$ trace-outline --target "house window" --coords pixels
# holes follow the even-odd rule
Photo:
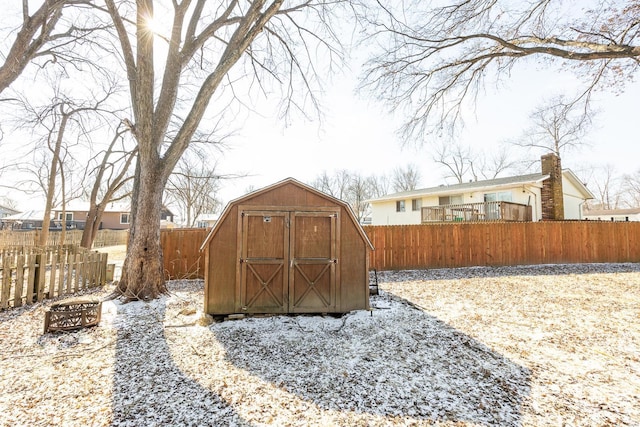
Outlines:
[[[419,211],[421,208],[421,199],[412,199],[412,211]]]
[[[400,200],[396,202],[396,212],[405,212],[405,202],[404,200]]]
[[[73,221],[73,212],[68,212],[64,215],[66,216],[66,222]],[[63,213],[59,211],[57,219],[60,221],[63,219]]]
[[[120,223],[123,224],[129,224],[129,213],[121,213],[120,218]]]
[[[485,193],[484,196],[484,202],[500,201],[504,201],[511,202],[512,200],[512,193],[510,192],[497,192],[493,193]]]
[[[463,202],[463,195],[461,194],[457,194],[459,195],[441,196],[439,198],[439,206],[448,205],[462,204]]]

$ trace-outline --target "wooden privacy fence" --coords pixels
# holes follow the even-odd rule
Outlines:
[[[640,222],[559,221],[555,222],[509,222],[438,224],[395,226],[369,226],[363,227],[375,248],[371,254],[370,267],[380,270],[390,270],[479,266],[501,266],[529,264],[632,262],[640,262]]]
[[[210,229],[204,228],[185,228],[181,229],[161,229],[161,244],[163,252],[163,258],[165,278],[170,279],[189,279],[204,278],[204,253],[200,254],[199,249]]]
[[[431,224],[398,226],[363,226],[375,249],[370,255],[370,268],[380,270],[440,268],[475,266],[502,266],[527,264],[633,262],[640,262],[640,222],[559,221],[555,222],[495,222]],[[198,249],[210,229],[175,229],[161,231],[166,278],[204,278],[204,261]]]
[[[30,246],[5,248],[0,250],[0,309],[5,309],[11,307],[18,307],[24,304],[73,293],[86,288],[105,285],[106,281],[107,254],[82,249],[76,246],[66,245],[53,247],[38,247]]]
[[[0,230],[0,249],[5,247],[16,246],[33,246],[38,244],[39,237],[41,230],[20,231],[16,230]],[[127,243],[128,230],[99,230],[94,240],[93,247],[101,247],[119,245],[123,245]],[[64,244],[70,244],[79,245],[81,240],[82,230],[68,230],[65,234],[65,239]],[[61,231],[49,231],[47,246],[61,245]]]

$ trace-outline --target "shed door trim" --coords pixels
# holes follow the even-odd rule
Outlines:
[[[239,211],[238,256],[238,262],[236,288],[236,312],[253,312],[286,313],[288,305],[287,297],[288,293],[288,268],[286,267],[289,257],[289,212],[283,211]],[[258,242],[252,245],[248,244],[250,235]]]
[[[290,244],[289,299],[289,312],[336,312],[338,299],[336,289],[339,254],[338,236],[339,228],[339,209],[328,211],[300,211],[292,212]],[[318,241],[314,237],[315,232],[310,228],[321,227],[320,231],[325,237],[328,232],[328,240]],[[308,249],[301,248],[302,240],[316,240],[317,244]],[[305,249],[313,253],[304,253]],[[304,226],[308,229],[300,229]]]
[[[239,209],[236,296],[236,312],[270,313],[335,312],[339,307],[339,293],[336,285],[339,281],[339,254],[340,208],[320,209],[290,211],[265,209],[259,210]],[[253,243],[253,239],[262,239]]]

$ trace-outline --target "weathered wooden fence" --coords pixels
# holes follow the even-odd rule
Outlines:
[[[18,307],[24,304],[73,293],[86,288],[105,285],[106,279],[107,254],[82,249],[72,245],[45,247],[25,246],[0,249],[0,309],[5,309],[11,307]]]
[[[640,222],[559,221],[555,222],[506,222],[433,224],[398,226],[365,226],[364,229],[375,249],[370,256],[370,269],[389,270],[483,266],[500,266],[529,264],[575,263],[640,262]],[[161,231],[166,278],[203,278],[204,256],[198,251],[209,229],[174,229]]]
[[[204,277],[204,254],[199,252],[200,247],[210,229],[200,228],[181,228],[176,229],[161,229],[161,243],[163,251],[163,259],[165,275],[166,279],[192,279]]]
[[[39,230],[22,231],[12,230],[0,230],[0,248],[12,246],[30,246],[37,245],[41,231]],[[118,245],[122,245],[127,243],[128,230],[99,230],[94,241],[93,247],[101,247]],[[65,241],[61,243],[61,231],[49,231],[47,246],[66,244],[79,245],[82,234],[82,230],[68,230],[65,234]]]
[[[640,222],[559,221],[555,222],[509,222],[436,224],[397,226],[369,226],[363,227],[375,248],[371,254],[370,267],[380,270],[390,270],[479,266],[499,266],[531,264],[628,262],[640,262]]]

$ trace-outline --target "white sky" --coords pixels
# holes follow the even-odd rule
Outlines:
[[[229,174],[248,173],[249,177],[225,182],[219,198],[225,203],[244,194],[249,187],[260,188],[290,176],[304,182],[309,182],[326,170],[330,175],[341,168],[364,175],[389,175],[397,167],[406,167],[410,162],[420,167],[422,178],[420,185],[426,187],[444,183],[443,170],[437,167],[431,159],[432,146],[409,144],[402,148],[402,140],[395,131],[401,125],[401,116],[395,119],[388,114],[384,106],[373,101],[360,100],[354,93],[359,70],[356,65],[352,71],[334,79],[336,83],[326,88],[328,92],[321,99],[326,114],[324,122],[307,122],[297,118],[286,129],[270,106],[257,108],[261,116],[255,115],[240,127],[240,131],[228,141],[230,148],[217,161],[220,173]],[[503,140],[517,138],[529,124],[528,114],[544,97],[548,98],[576,87],[576,78],[570,69],[565,73],[545,70],[540,66],[522,65],[514,70],[511,77],[500,91],[487,90],[486,96],[482,97],[475,112],[470,109],[465,117],[467,126],[459,141],[487,152],[496,151]],[[592,147],[563,158],[563,167],[570,168],[580,176],[580,170],[589,166],[613,164],[618,175],[634,172],[640,168],[640,143],[636,125],[640,92],[640,82],[627,84],[624,92],[618,96],[613,93],[599,93],[596,97],[602,99],[594,104],[602,110],[588,139],[594,142]],[[35,209],[33,198],[17,194],[0,187],[0,196],[8,196],[17,201],[19,210]],[[0,143],[0,159],[11,154],[4,151],[11,146]],[[0,179],[4,181],[11,178],[5,175]],[[538,158],[540,154],[533,154],[531,158]]]
[[[436,167],[431,158],[430,145],[402,147],[401,140],[395,132],[401,121],[389,116],[382,105],[360,99],[353,93],[356,82],[355,71],[332,86],[323,100],[327,116],[322,124],[298,121],[286,128],[273,117],[255,117],[247,122],[220,162],[221,172],[230,173],[247,172],[253,175],[227,184],[221,194],[225,203],[244,194],[248,187],[260,188],[290,176],[304,182],[309,182],[323,172],[345,169],[366,175],[377,174],[390,174],[394,168],[412,163],[420,166],[422,177],[421,185],[425,187],[437,185],[443,182],[443,170]],[[569,71],[565,75],[528,67],[516,72],[505,88],[482,98],[475,113],[471,109],[466,117],[466,129],[461,138],[463,142],[487,151],[498,150],[500,141],[518,137],[529,124],[528,114],[545,97],[550,97],[576,85],[575,77]],[[600,100],[595,104],[600,110],[594,128],[587,138],[594,143],[582,151],[563,158],[563,167],[571,168],[575,173],[587,166],[613,164],[618,174],[631,173],[640,169],[640,143],[635,123],[638,118],[638,100],[640,96],[640,83],[636,82],[626,86],[624,93],[617,96],[611,92],[596,94]]]

